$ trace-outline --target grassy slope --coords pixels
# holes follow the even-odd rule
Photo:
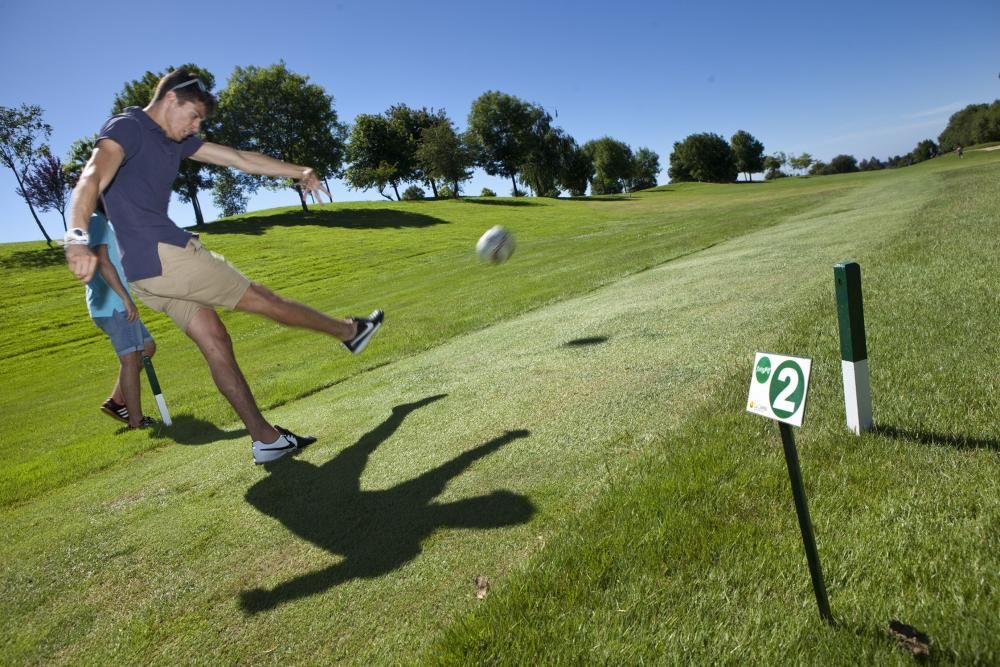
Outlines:
[[[358,310],[377,298],[393,318],[372,354],[356,360],[326,355],[313,335],[280,331],[238,316],[229,318],[249,375],[281,424],[308,424],[322,438],[315,448],[271,476],[246,465],[245,437],[222,409],[193,357],[163,328],[160,368],[179,422],[182,445],[141,453],[170,441],[125,435],[111,438],[80,397],[104,387],[101,377],[73,376],[79,390],[60,401],[75,423],[49,427],[50,450],[23,454],[31,429],[4,445],[5,455],[23,457],[7,478],[3,580],[11,613],[4,616],[4,662],[369,660],[398,661],[418,656],[449,619],[475,606],[470,579],[486,573],[495,583],[487,603],[426,654],[452,659],[663,661],[661,656],[766,660],[791,649],[814,661],[893,656],[875,626],[892,612],[930,632],[956,658],[996,656],[995,630],[983,608],[996,594],[996,363],[978,350],[997,300],[983,280],[996,265],[996,210],[981,192],[997,174],[995,160],[952,173],[947,162],[891,173],[730,188],[690,187],[623,202],[546,202],[520,208],[449,202],[396,209],[449,222],[420,228],[363,230],[366,223],[409,218],[376,205],[329,213],[332,227],[259,226],[266,239],[221,233],[209,243],[286,293]],[[802,457],[834,609],[847,631],[818,630],[773,428],[741,413],[752,350],[775,349],[817,358],[808,427],[799,434]],[[842,435],[829,266],[852,255],[864,262],[878,422],[895,430],[859,441]],[[28,354],[4,357],[4,371],[31,375],[39,397],[65,392],[68,371],[51,346],[68,345],[82,362],[97,366],[102,342],[72,324]],[[469,264],[468,241],[493,221],[513,226],[522,245],[512,263],[482,272]],[[933,302],[959,296],[962,327],[937,367],[928,367],[918,341],[947,332],[951,316]],[[63,279],[54,266],[21,287],[25,307],[4,326],[28,317],[31,285]],[[56,317],[78,307],[75,287],[46,305]],[[970,227],[958,235],[928,204],[945,195],[947,217]],[[942,373],[955,373],[962,395],[948,399]],[[978,252],[956,277],[946,259]],[[9,393],[3,397],[24,417],[37,414]],[[385,267],[353,277],[366,257]],[[944,293],[925,300],[928,281]],[[475,462],[460,456],[485,445]],[[941,257],[928,272],[928,248]],[[341,270],[345,283],[323,277]]]

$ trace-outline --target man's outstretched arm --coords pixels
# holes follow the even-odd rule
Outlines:
[[[90,218],[96,207],[98,198],[111,182],[122,163],[124,156],[124,151],[118,143],[110,139],[104,138],[99,141],[86,165],[76,186],[73,191],[70,215],[70,227],[88,231]],[[85,243],[66,245],[65,250],[68,267],[77,278],[86,284],[92,278],[98,263],[97,257]]]
[[[316,201],[323,202],[318,194],[323,193],[332,200],[330,193],[312,168],[296,165],[272,158],[259,153],[239,150],[223,145],[206,142],[190,157],[195,160],[217,165],[232,167],[249,174],[295,179],[304,192],[312,194]]]

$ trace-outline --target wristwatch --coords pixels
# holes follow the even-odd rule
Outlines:
[[[64,245],[89,245],[89,236],[88,232],[80,228],[73,227],[67,230],[64,236]]]

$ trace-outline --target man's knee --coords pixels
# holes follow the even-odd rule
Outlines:
[[[153,357],[156,351],[156,343],[152,340],[148,340],[144,342],[143,356],[151,358]]]
[[[252,282],[245,292],[243,296],[237,304],[236,309],[239,310],[252,313],[265,314],[271,313],[285,301],[282,298],[269,289],[258,283]]]

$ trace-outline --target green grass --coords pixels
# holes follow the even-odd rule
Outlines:
[[[161,347],[156,364],[177,425],[154,436],[119,432],[95,410],[113,379],[114,358],[86,317],[81,290],[62,265],[24,243],[0,249],[5,301],[0,351],[5,419],[0,495],[5,530],[0,577],[5,595],[0,663],[179,663],[735,663],[876,664],[911,661],[889,639],[884,626],[894,616],[929,633],[937,663],[988,664],[999,661],[997,573],[1000,568],[1000,465],[996,333],[1000,154],[971,152],[902,170],[734,186],[668,186],[621,201],[496,200],[335,205],[306,216],[287,209],[209,225],[203,239],[255,279],[337,314],[385,307],[388,325],[368,351],[355,359],[314,335],[231,314],[225,316],[251,384],[275,421],[319,435],[318,444],[270,472],[248,465],[247,437],[215,390],[192,345],[157,317],[146,318]],[[756,349],[814,358],[806,424],[795,432],[836,627],[824,627],[816,614],[775,425],[742,411]],[[877,432],[857,438],[844,431],[831,265],[847,258],[862,263]],[[513,229],[520,245],[512,261],[496,269],[477,266],[470,249],[480,231],[499,222]],[[492,592],[479,602],[471,579],[488,575]]]

